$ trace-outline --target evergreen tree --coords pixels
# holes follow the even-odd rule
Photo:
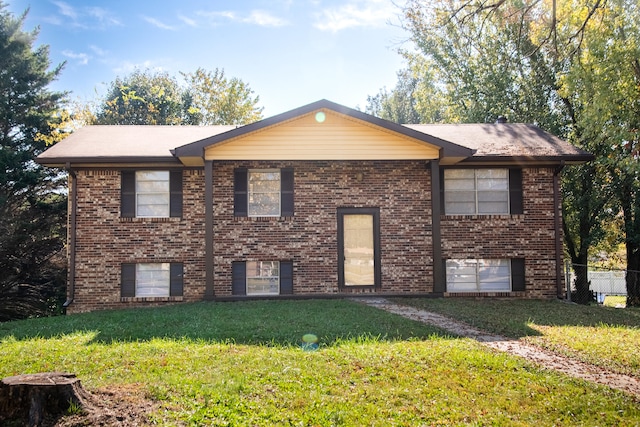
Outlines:
[[[34,162],[35,157],[45,150],[49,138],[60,120],[60,107],[67,94],[50,91],[47,87],[61,72],[62,64],[50,70],[48,46],[33,47],[39,31],[26,32],[22,29],[26,14],[16,17],[8,12],[6,4],[0,1],[0,273],[0,321],[47,313],[46,300],[57,296],[65,281],[64,249],[66,213],[66,196],[60,191],[61,179],[59,171],[44,169]]]

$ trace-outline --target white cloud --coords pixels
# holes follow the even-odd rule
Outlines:
[[[113,26],[121,26],[122,24],[116,16],[108,10],[100,7],[87,7],[77,8],[63,1],[52,1],[52,3],[58,7],[58,13],[45,18],[46,22],[56,25],[87,29],[104,29]]]
[[[95,18],[106,27],[109,26],[121,26],[122,24],[111,12],[103,8],[99,7],[91,7],[86,9],[87,14],[92,17]]]
[[[395,5],[389,0],[352,0],[352,1],[339,7],[327,8],[318,13],[314,27],[324,31],[337,32],[344,29],[359,27],[381,27],[386,25],[391,19],[397,15],[398,11]]]
[[[89,48],[97,55],[103,57],[107,55],[108,53],[109,52],[95,45],[90,45]]]
[[[166,24],[152,17],[144,16],[143,14],[142,19],[143,19],[147,22],[158,28],[165,30],[170,30],[172,31],[176,29],[175,27]]]
[[[66,57],[72,59],[77,60],[78,64],[83,65],[87,65],[89,61],[90,57],[90,56],[85,53],[76,53],[70,50],[65,50],[61,53]]]
[[[70,19],[75,20],[78,18],[78,14],[74,7],[70,5],[69,4],[62,1],[53,1],[52,3],[56,5],[59,9],[60,14],[67,17],[72,18]]]
[[[287,21],[276,16],[266,11],[260,10],[253,10],[247,15],[239,15],[233,11],[201,11],[197,12],[197,15],[208,18],[214,26],[215,25],[219,24],[221,20],[236,22],[255,25],[266,27],[278,27],[288,25]]]
[[[242,20],[242,22],[259,25],[265,27],[279,27],[287,25],[287,21],[284,20],[272,15],[268,12],[260,10],[255,10],[250,13],[250,15]]]
[[[198,23],[195,20],[182,15],[178,15],[178,19],[185,23],[187,25],[191,27],[198,27]]]

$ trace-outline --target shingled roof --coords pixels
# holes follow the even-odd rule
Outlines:
[[[517,123],[493,123],[489,124],[414,124],[405,126],[424,133],[473,149],[475,153],[463,162],[521,160],[525,160],[579,162],[589,161],[594,158],[591,154],[574,146],[534,125]]]
[[[327,109],[379,128],[439,147],[442,159],[450,158],[450,163],[485,163],[489,162],[506,163],[510,162],[527,163],[580,163],[593,159],[592,155],[533,125],[500,123],[494,124],[433,124],[399,125],[326,100],[322,100],[245,126],[87,126],[78,130],[40,155],[35,161],[48,166],[64,166],[68,164],[170,164],[181,165],[180,156],[202,156],[206,147],[277,125],[298,116],[317,110]]]

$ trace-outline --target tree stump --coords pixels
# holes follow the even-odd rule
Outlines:
[[[4,378],[0,383],[0,424],[4,421],[22,422],[23,425],[27,425],[32,427],[41,426],[45,420],[56,419],[69,411],[70,407],[74,405],[79,409],[84,408],[84,403],[89,395],[82,387],[80,381],[74,374],[57,372],[47,372],[49,373],[27,374]]]

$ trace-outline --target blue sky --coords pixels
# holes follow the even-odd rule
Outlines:
[[[124,76],[136,69],[163,70],[180,79],[179,71],[189,72],[201,67],[211,70],[221,67],[227,76],[240,78],[254,90],[267,117],[325,98],[349,107],[364,109],[368,95],[375,95],[383,87],[392,88],[396,82],[396,72],[403,67],[403,61],[396,49],[407,46],[408,33],[399,28],[400,0],[264,0],[239,1],[213,0],[150,0],[7,0],[9,11],[17,15],[30,8],[24,30],[41,27],[37,44],[49,44],[52,64],[67,62],[60,78],[52,89],[73,91],[71,97],[86,102],[105,94],[108,84],[118,76]]]

